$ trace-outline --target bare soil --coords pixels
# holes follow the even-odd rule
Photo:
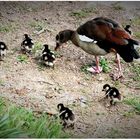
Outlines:
[[[55,37],[58,32],[65,29],[75,29],[84,22],[98,16],[105,16],[114,19],[124,25],[130,23],[129,19],[140,18],[140,2],[123,2],[119,3],[124,9],[122,10],[114,9],[112,5],[113,2],[70,2],[0,2],[0,24],[4,26],[10,25],[10,31],[6,32],[0,32],[0,40],[5,42],[8,46],[9,50],[4,62],[0,62],[0,96],[4,97],[20,106],[22,106],[35,111],[40,111],[44,112],[57,113],[56,107],[58,103],[63,103],[71,108],[75,114],[76,118],[75,128],[72,130],[65,130],[73,136],[70,137],[83,138],[107,138],[111,137],[124,138],[140,138],[140,117],[137,113],[130,117],[125,117],[124,113],[133,110],[133,108],[123,103],[123,102],[109,108],[107,106],[108,103],[99,100],[103,95],[102,89],[103,85],[107,83],[114,86],[118,85],[120,91],[124,97],[124,98],[130,95],[134,97],[139,97],[140,88],[134,88],[137,83],[133,81],[129,74],[129,64],[122,63],[125,79],[116,82],[112,80],[108,73],[102,73],[97,75],[87,74],[81,71],[81,67],[87,64],[94,62],[94,57],[84,52],[69,42],[65,47],[60,49],[59,52],[63,57],[57,58],[54,69],[42,67],[40,67],[36,59],[34,59],[34,54],[28,57],[27,63],[17,61],[17,56],[20,55],[20,45],[24,34],[26,33],[30,34],[35,42],[41,42],[42,44],[46,43],[50,45],[52,50],[55,48]],[[71,13],[85,8],[89,8],[94,7],[96,11],[92,11],[84,17],[77,19],[76,17],[70,16]],[[42,22],[47,26],[47,30],[38,35],[34,33],[35,29],[32,24],[34,22]],[[105,56],[109,62],[113,62],[115,57],[114,55],[110,54]],[[111,71],[115,71],[116,63],[110,63]],[[138,32],[140,26],[134,25],[133,30]]]

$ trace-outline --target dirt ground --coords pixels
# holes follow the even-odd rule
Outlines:
[[[94,62],[94,57],[84,52],[69,42],[66,46],[58,51],[62,56],[56,60],[55,69],[41,67],[33,55],[28,58],[27,63],[17,61],[17,58],[20,54],[20,45],[24,34],[26,33],[30,34],[35,42],[40,42],[43,44],[48,43],[53,51],[55,44],[55,37],[58,32],[65,29],[75,29],[87,20],[100,16],[105,16],[114,19],[124,25],[131,23],[130,19],[140,18],[140,2],[123,2],[119,3],[113,2],[0,2],[0,41],[4,41],[8,46],[9,50],[7,56],[3,62],[0,62],[0,96],[7,98],[13,103],[16,103],[17,105],[26,107],[35,111],[57,113],[56,107],[58,103],[63,103],[71,108],[75,114],[76,118],[75,128],[72,130],[65,130],[73,136],[70,137],[83,138],[108,138],[112,137],[123,138],[140,138],[140,117],[137,113],[130,117],[125,117],[124,113],[133,109],[132,107],[127,105],[122,102],[110,108],[107,107],[107,103],[103,101],[99,101],[99,98],[104,94],[102,91],[102,86],[107,83],[114,86],[118,85],[120,91],[125,98],[130,95],[139,98],[140,88],[134,88],[137,83],[133,81],[127,71],[129,68],[129,64],[122,63],[123,69],[125,76],[125,80],[115,82],[110,78],[109,73],[102,73],[98,75],[87,74],[81,71],[81,67],[87,64]],[[85,16],[81,15],[75,16],[70,16],[74,12],[85,8],[95,8],[91,12],[87,12]],[[35,32],[35,26],[40,23],[47,27],[47,30],[38,35]],[[107,58],[108,62],[113,62],[115,56],[111,54],[104,57]],[[132,26],[134,31],[138,31],[140,28],[140,24]],[[111,69],[114,72],[116,65],[115,63],[110,63]],[[2,26],[8,26],[8,31],[1,29]],[[119,4],[117,8],[113,5]]]

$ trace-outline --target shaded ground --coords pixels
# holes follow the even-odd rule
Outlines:
[[[55,44],[55,36],[60,30],[69,29],[76,29],[81,24],[88,20],[97,16],[106,16],[115,19],[123,25],[130,23],[132,23],[136,39],[140,38],[139,32],[140,26],[140,21],[138,20],[140,17],[140,2],[124,2],[120,3],[110,2],[0,2],[0,37],[2,41],[5,41],[9,48],[9,52],[4,62],[0,62],[0,90],[1,96],[8,98],[12,102],[24,107],[30,108],[36,111],[45,111],[53,113],[57,113],[56,107],[58,103],[62,102],[72,108],[77,118],[74,130],[66,130],[74,137],[90,138],[105,137],[119,137],[136,138],[140,137],[140,117],[136,112],[131,116],[125,116],[124,114],[132,111],[133,108],[123,103],[119,103],[116,107],[107,108],[105,102],[98,102],[99,98],[104,94],[101,92],[103,84],[108,83],[118,87],[125,98],[129,96],[139,98],[140,86],[140,79],[134,79],[137,75],[131,71],[133,64],[127,64],[122,61],[123,69],[125,76],[125,80],[115,82],[111,80],[108,73],[103,73],[96,75],[87,74],[81,71],[81,67],[94,61],[94,57],[87,54],[70,43],[65,48],[58,50],[62,57],[58,58],[54,69],[45,68],[38,64],[33,55],[27,59],[27,62],[20,63],[17,58],[20,54],[20,46],[22,39],[24,33],[29,33],[33,38],[36,43],[48,43],[54,50]],[[112,71],[115,71],[114,55],[110,54],[106,56]],[[46,27],[46,31],[38,35],[34,32],[38,29]],[[87,103],[82,103],[82,98]]]

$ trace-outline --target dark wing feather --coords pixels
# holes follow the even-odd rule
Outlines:
[[[113,27],[120,27],[120,25],[115,21],[114,21],[111,19],[104,17],[99,17],[95,18],[92,20],[96,21],[100,20],[101,22],[101,20],[104,21],[108,22],[108,23],[112,24]]]
[[[97,25],[97,22],[93,20],[89,21],[82,25],[77,29],[78,34],[87,36],[88,37],[95,40],[102,40],[106,38],[106,36],[101,30],[99,25]]]
[[[112,42],[118,45],[127,45],[128,43],[128,39],[130,39],[131,38],[129,34],[124,30],[120,28],[114,28],[110,34],[107,34],[107,38],[106,39],[111,42]]]
[[[105,41],[105,40],[109,42],[114,43],[118,45],[124,45],[128,44],[127,38],[128,40],[130,37],[130,36],[123,28],[122,29],[118,23],[112,20],[107,18],[100,17],[89,21],[82,25],[77,29],[78,34],[84,35],[92,39],[99,41]]]
[[[136,50],[134,49],[134,45],[138,45],[139,43],[131,38],[131,36],[116,22],[110,19],[102,17],[100,17],[89,21],[82,25],[77,29],[78,34],[87,36],[88,37],[97,41],[97,45],[101,48],[102,48],[108,52],[112,51],[110,50],[115,50],[116,52],[120,54],[120,55],[124,60],[124,61],[128,62],[132,62],[134,58],[136,59],[140,58],[140,56]]]

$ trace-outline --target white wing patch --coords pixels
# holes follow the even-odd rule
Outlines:
[[[55,60],[55,56],[53,55],[52,56]]]
[[[47,52],[43,52],[43,55],[47,54]]]
[[[88,36],[83,35],[79,35],[79,39],[82,41],[89,42],[93,42],[94,40],[90,38],[86,37]]]
[[[97,43],[97,41],[88,37],[84,35],[79,35],[79,39],[82,41],[86,42],[90,42]]]
[[[140,45],[134,45],[134,47],[135,49],[140,48]]]
[[[48,66],[53,67],[55,65],[51,62],[48,62],[47,64]]]
[[[44,59],[45,60],[47,60],[48,59],[46,55]]]
[[[49,51],[53,54],[55,53],[53,51]]]
[[[25,49],[30,50],[29,46],[25,46]]]
[[[116,93],[114,91],[113,95],[116,96]]]
[[[65,117],[68,117],[68,113],[67,114],[66,112]]]
[[[1,50],[0,53],[1,56],[5,56],[6,54],[6,50]]]

